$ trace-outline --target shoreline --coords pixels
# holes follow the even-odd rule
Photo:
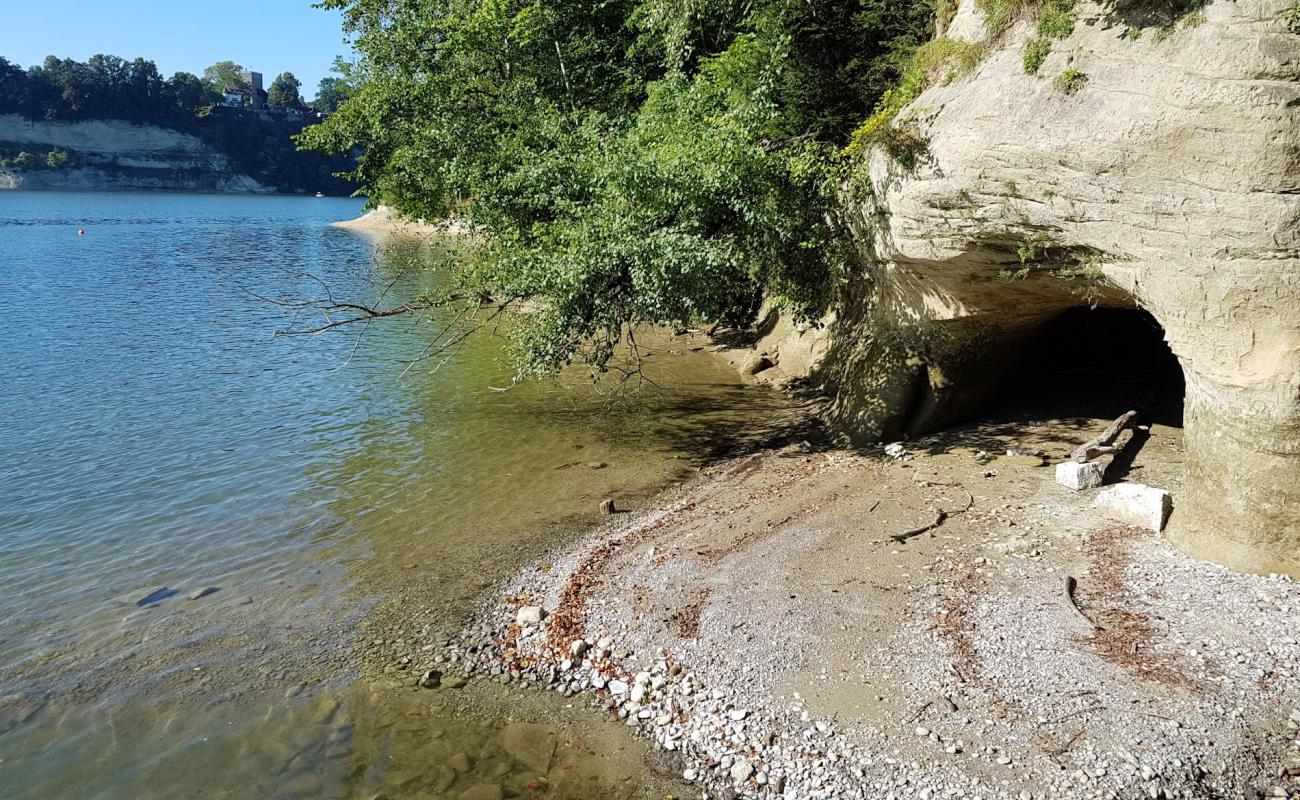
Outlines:
[[[1300,607],[1300,587],[1286,578],[1237,574],[1175,552],[1161,536],[1108,522],[1089,509],[1091,497],[1054,485],[1050,468],[1026,464],[1024,457],[986,458],[995,429],[985,424],[930,437],[905,459],[795,446],[725,461],[624,519],[614,519],[526,567],[488,593],[469,632],[436,654],[411,661],[428,686],[483,679],[559,692],[624,722],[677,764],[681,778],[706,796],[920,798],[1195,797],[1294,790],[1300,719],[1300,643],[1289,620]],[[1181,432],[1164,429],[1142,456],[1147,480],[1178,492]],[[897,544],[890,537],[938,508],[957,505],[968,492],[972,510],[923,535]],[[1078,427],[1039,423],[1033,442],[1055,458],[1087,435]],[[1063,598],[1066,575],[1078,579],[1077,611]]]
[[[377,235],[396,235],[419,236],[449,235],[454,236],[466,235],[470,233],[468,226],[458,220],[452,219],[436,223],[403,218],[395,208],[385,205],[380,205],[354,219],[331,222],[331,227],[339,228]]]

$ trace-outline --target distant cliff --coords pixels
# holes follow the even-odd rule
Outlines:
[[[136,124],[122,120],[44,121],[30,120],[16,114],[0,114],[0,189],[139,189],[260,193],[324,191],[333,194],[344,194],[351,188],[331,175],[332,169],[319,168],[314,176],[279,182],[275,173],[268,174],[243,148],[222,149],[213,142],[171,128]],[[269,124],[250,119],[246,123],[250,134],[288,139],[294,131],[280,124],[273,133]],[[238,123],[231,121],[225,126],[232,129]]]

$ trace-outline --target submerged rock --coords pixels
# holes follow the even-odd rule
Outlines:
[[[136,605],[142,607],[156,603],[173,596],[177,594],[177,591],[167,587],[163,587],[153,591],[142,598],[136,601]]]
[[[558,743],[558,737],[555,730],[545,725],[519,722],[507,724],[499,736],[500,745],[517,761],[532,770],[543,775],[549,771]]]
[[[502,800],[503,794],[501,787],[494,784],[480,784],[466,790],[459,795],[457,800]]]

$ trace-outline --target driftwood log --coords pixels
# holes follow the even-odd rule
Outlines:
[[[963,514],[973,507],[974,496],[968,491],[964,491],[967,495],[967,504],[962,508],[950,511],[941,509],[935,512],[936,516],[932,522],[889,536],[893,541],[901,543],[909,539],[935,529],[942,525],[945,521],[951,517]]]
[[[1114,445],[1115,441],[1123,431],[1132,427],[1137,417],[1137,411],[1128,411],[1112,422],[1101,434],[1079,446],[1073,453],[1072,457],[1075,462],[1084,463],[1103,455],[1112,454],[1120,450]]]
[[[1090,625],[1094,630],[1101,631],[1103,628],[1086,615],[1079,606],[1074,596],[1077,585],[1077,580],[1072,576],[1067,575],[1064,580],[1064,595],[1068,605],[1076,614]]]

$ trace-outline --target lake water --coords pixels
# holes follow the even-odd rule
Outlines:
[[[437,320],[401,321],[373,328],[355,354],[353,336],[275,337],[291,320],[287,310],[257,296],[313,297],[325,281],[339,297],[372,297],[375,286],[393,283],[392,297],[414,294],[438,276],[406,265],[444,258],[437,246],[377,241],[327,224],[359,214],[360,201],[288,197],[0,192],[0,296],[7,322],[0,393],[0,795],[6,798],[297,797],[458,797],[467,790],[531,797],[539,782],[550,797],[645,797],[664,790],[641,767],[638,746],[589,712],[556,707],[562,700],[480,692],[483,715],[468,719],[432,692],[397,688],[373,643],[401,637],[414,608],[452,631],[484,588],[586,523],[606,495],[634,506],[708,457],[751,435],[783,402],[739,382],[733,371],[678,339],[663,340],[650,368],[663,387],[614,410],[578,374],[496,392],[512,375],[498,339],[477,336],[445,362],[405,363],[430,343]],[[506,715],[537,719],[600,744],[568,748],[567,783],[532,774],[499,746]],[[163,586],[176,594],[140,603]]]

